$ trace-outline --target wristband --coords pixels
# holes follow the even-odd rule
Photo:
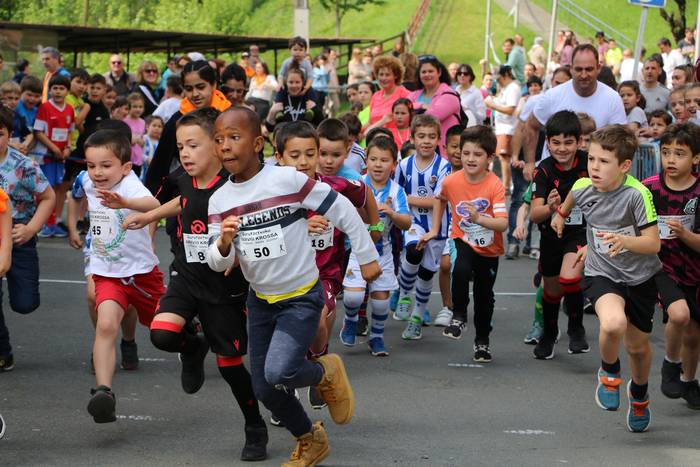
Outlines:
[[[367,230],[370,232],[376,231],[377,232],[384,232],[385,224],[381,221],[380,221],[376,224],[372,225],[368,225]]]
[[[562,212],[561,207],[560,205],[558,208],[557,206],[556,213],[559,214],[562,218],[566,219],[569,215],[569,213],[566,213]]]

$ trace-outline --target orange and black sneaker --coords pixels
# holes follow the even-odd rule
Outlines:
[[[619,373],[609,373],[600,368],[599,369],[597,375],[598,381],[595,398],[597,405],[604,410],[614,411],[618,410],[620,403],[620,396],[619,389],[621,382],[621,378]]]
[[[643,432],[647,430],[650,424],[651,418],[651,412],[649,408],[649,398],[647,393],[643,399],[637,399],[633,397],[630,387],[633,381],[629,380],[627,387],[627,391],[629,402],[627,417],[627,427],[632,432]]]

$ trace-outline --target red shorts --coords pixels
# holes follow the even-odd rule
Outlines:
[[[131,304],[137,310],[139,322],[145,326],[149,326],[155,315],[160,298],[165,292],[163,281],[163,275],[156,266],[152,271],[126,278],[115,278],[102,276],[94,274],[96,306],[98,310],[101,303],[108,300],[112,300],[116,302],[126,311]]]
[[[333,312],[336,308],[336,297],[342,289],[342,285],[336,281],[327,279],[321,279],[323,290],[324,303],[328,309],[329,313]]]

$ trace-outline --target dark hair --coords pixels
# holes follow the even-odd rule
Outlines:
[[[671,46],[671,42],[668,38],[664,37],[658,41],[657,45]]]
[[[371,91],[371,93],[375,93],[378,89],[375,83],[374,83],[370,81],[363,81],[355,84],[357,84],[358,91],[359,90],[359,86],[364,85],[369,86]]]
[[[257,63],[258,63],[262,66],[264,74],[266,75],[270,74],[269,69],[269,67],[266,62],[262,61],[258,61]]]
[[[225,83],[231,79],[233,79],[236,81],[241,81],[245,82],[247,78],[246,74],[245,69],[236,63],[232,63],[225,67],[221,76],[221,80],[222,84]]]
[[[129,103],[126,96],[117,96],[112,106],[111,110],[121,107],[125,106],[129,106]]]
[[[41,94],[43,90],[41,81],[36,77],[32,75],[28,75],[21,79],[20,86],[21,92],[27,91],[32,92],[37,94]]]
[[[147,128],[153,121],[158,120],[159,120],[164,127],[165,123],[165,122],[163,118],[152,114],[144,118],[145,124]]]
[[[353,89],[357,91],[359,88],[359,83],[355,83],[348,85],[346,89],[346,94],[348,90]]]
[[[211,107],[205,107],[188,113],[179,118],[176,123],[176,130],[183,126],[197,126],[203,129],[209,136],[213,136],[215,122],[220,114],[218,110]]]
[[[470,81],[475,81],[475,74],[471,65],[467,64],[462,64],[458,66],[457,74],[463,73],[470,77]]]
[[[243,113],[246,120],[248,124],[248,128],[254,138],[260,137],[262,135],[261,130],[261,120],[257,113],[246,107],[240,106],[232,106],[228,108],[228,109],[221,113],[217,119],[223,117],[223,115],[230,113]]]
[[[175,94],[181,95],[183,91],[183,83],[181,77],[176,75],[172,75],[167,78],[166,83],[166,87],[170,89]]]
[[[406,106],[408,109],[411,116],[413,115],[413,103],[410,99],[406,98],[398,98],[392,105],[392,112],[394,111],[397,106],[402,105]]]
[[[661,109],[657,109],[647,114],[647,117],[649,124],[651,120],[653,118],[660,118],[665,122],[667,126],[672,124],[672,118],[667,111]]]
[[[349,136],[353,137],[357,137],[361,133],[362,125],[358,117],[354,114],[350,112],[346,112],[338,117],[347,127]]]
[[[646,107],[646,100],[641,91],[638,81],[634,80],[629,80],[621,82],[618,88],[618,93],[624,87],[631,88],[635,93],[639,99],[638,106],[643,109]]]
[[[65,89],[70,89],[70,82],[71,82],[70,78],[62,74],[56,73],[50,79],[48,85],[49,90],[54,86],[62,86],[67,88]]]
[[[565,137],[572,136],[579,140],[581,133],[581,125],[576,113],[568,110],[563,110],[555,113],[546,121],[545,130],[546,138],[549,139],[555,136],[563,135]]]
[[[187,74],[192,73],[197,73],[200,78],[212,85],[217,84],[217,71],[213,68],[211,66],[207,60],[199,60],[197,61],[189,61],[184,67],[181,75],[183,83]]]
[[[306,72],[301,68],[295,65],[292,65],[287,68],[283,77],[284,85],[286,89],[286,83],[290,74],[299,74],[301,77],[304,83],[307,79]]]
[[[572,67],[576,56],[578,53],[586,51],[593,53],[596,63],[600,62],[599,61],[599,56],[597,48],[591,44],[578,44],[574,49],[572,55]]]
[[[131,129],[124,121],[108,119],[100,121],[97,125],[96,130],[112,130],[116,131],[120,133],[130,141],[131,141],[132,137],[132,133]]]
[[[90,77],[89,73],[84,69],[82,68],[76,68],[71,72],[70,79],[72,81],[77,78],[81,79],[82,80],[87,83],[89,81]]]
[[[504,44],[507,43],[511,45],[515,45],[515,43],[514,39],[510,38],[508,38],[504,40]]]
[[[14,115],[13,111],[3,105],[0,105],[0,128],[5,128],[10,136],[14,128],[13,127]]]
[[[298,121],[288,122],[282,125],[280,129],[275,131],[275,146],[276,150],[279,155],[283,154],[288,141],[294,138],[310,139],[314,139],[317,147],[319,143],[319,134],[310,122],[299,120]]]
[[[18,72],[24,73],[26,69],[30,64],[28,60],[26,59],[20,59],[17,63],[15,67]]]
[[[296,36],[291,38],[290,38],[288,42],[288,48],[291,49],[294,45],[298,45],[304,48],[305,49],[307,49],[307,40],[300,36]]]
[[[607,66],[602,66],[600,70],[599,74],[597,78],[597,81],[602,83],[614,90],[617,89],[617,82],[613,72],[611,68]]]
[[[528,79],[526,84],[528,88],[532,85],[535,84],[539,85],[541,88],[543,85],[542,81],[538,76],[534,75]]]
[[[436,129],[439,135],[441,128],[440,121],[435,117],[431,115],[423,113],[418,115],[412,119],[410,131],[411,136],[414,135],[418,127],[431,127]]]
[[[428,56],[420,56],[423,58],[419,58],[419,63],[416,72],[415,80],[417,89],[423,89],[424,85],[420,79],[420,73],[421,69],[424,65],[429,64],[438,70],[439,74],[439,80],[441,83],[450,84],[450,78],[448,70],[446,68],[435,56],[430,55]]]
[[[634,133],[627,125],[619,124],[613,124],[600,129],[594,132],[591,137],[591,142],[600,145],[603,149],[614,153],[619,163],[629,160],[633,160],[635,152],[638,146],[638,140]]]
[[[484,125],[478,125],[466,129],[461,133],[460,140],[460,148],[462,148],[466,142],[470,142],[475,143],[481,147],[486,152],[488,156],[494,155],[496,150],[497,142],[495,134],[492,128]]]
[[[377,148],[377,149],[390,152],[395,162],[398,158],[398,149],[396,144],[393,138],[375,138],[367,146],[365,152],[368,158],[372,148]]]
[[[572,74],[570,68],[566,66],[562,66],[555,69],[552,75],[553,76],[562,73],[566,74],[570,80],[572,78]]]
[[[413,153],[415,152],[415,145],[409,140],[405,142],[404,143],[400,149],[402,159],[408,157]]]
[[[514,77],[512,67],[508,65],[501,65],[497,71],[497,75],[504,77],[510,77],[512,80]]]
[[[84,145],[85,153],[90,148],[104,148],[110,150],[120,161],[123,164],[130,162],[131,158],[131,144],[130,139],[126,137],[124,133],[118,130],[108,129],[102,129],[97,131],[88,137]]]
[[[693,156],[700,154],[700,127],[693,123],[685,122],[687,123],[678,123],[670,125],[662,135],[660,139],[661,146],[673,143],[689,147]]]
[[[319,138],[323,138],[332,141],[340,141],[347,142],[349,139],[349,133],[348,128],[342,120],[334,118],[329,118],[322,121],[318,126],[317,130]]]
[[[393,140],[393,136],[392,131],[388,129],[383,127],[375,127],[368,132],[365,137],[365,141],[367,145],[371,144],[377,137],[385,137],[389,138]]]
[[[461,136],[462,133],[465,129],[463,125],[457,124],[458,125],[454,125],[447,130],[446,135],[446,140],[450,140],[448,139],[456,135]]]
[[[106,85],[106,80],[104,76],[98,73],[94,73],[96,74],[91,75],[89,79],[88,80],[88,84],[99,84]]]

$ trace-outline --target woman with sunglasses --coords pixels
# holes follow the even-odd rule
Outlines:
[[[457,83],[456,91],[460,94],[460,98],[462,109],[469,119],[467,126],[469,127],[482,124],[486,117],[486,108],[481,91],[474,86],[475,75],[471,66],[467,64],[463,64],[458,67],[456,74]]]
[[[145,60],[138,66],[136,77],[136,81],[132,91],[142,95],[145,103],[142,118],[150,116],[156,109],[162,97],[162,91],[159,85],[160,76],[156,64],[151,61]]]

